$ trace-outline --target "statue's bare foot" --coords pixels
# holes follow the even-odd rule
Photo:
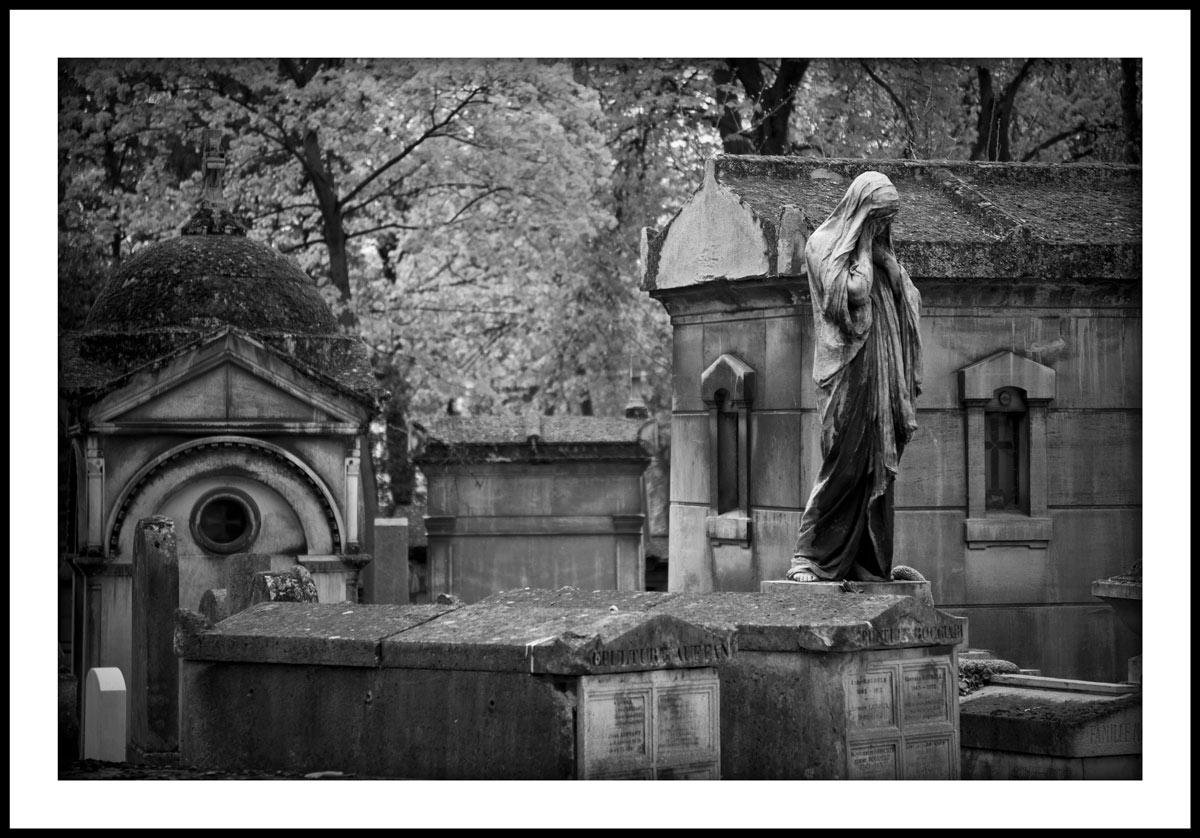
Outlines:
[[[789,580],[797,582],[816,582],[820,580],[818,578],[813,572],[806,570],[798,570],[789,574]]]

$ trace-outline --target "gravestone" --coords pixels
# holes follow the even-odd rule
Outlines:
[[[231,555],[225,564],[225,588],[227,592],[227,609],[229,615],[236,614],[250,606],[251,588],[254,578],[257,573],[271,570],[271,556],[266,554],[243,554]]]
[[[127,698],[125,682],[119,668],[112,667],[90,669],[85,679],[83,758],[112,762],[124,762],[126,758],[126,746]]]
[[[174,615],[179,605],[179,571],[174,523],[161,515],[138,520],[134,538],[133,569],[132,650],[130,688],[130,754],[142,760],[158,755],[174,754],[178,748],[179,663],[173,651]]]
[[[366,600],[374,603],[403,604],[409,603],[409,522],[407,518],[377,518],[374,522],[374,543],[375,559],[364,571]]]
[[[715,666],[735,653],[730,628],[702,629],[670,615],[612,611],[608,608],[446,604],[397,606],[273,602],[258,604],[207,630],[193,630],[179,641],[184,670],[183,759],[191,766],[208,769],[338,770],[364,776],[434,779],[719,778],[721,697]]]
[[[210,589],[205,592],[200,601],[199,610],[202,615],[212,623],[220,622],[230,615],[228,603],[228,593],[226,589]]]

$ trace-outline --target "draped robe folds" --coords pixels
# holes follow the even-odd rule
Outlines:
[[[802,518],[789,576],[806,569],[822,580],[876,580],[889,578],[892,565],[893,518],[893,484],[903,450],[917,428],[914,403],[920,392],[921,350],[919,331],[920,294],[902,266],[895,280],[871,262],[870,242],[858,242],[867,218],[874,213],[892,211],[899,205],[896,190],[884,175],[872,171],[857,177],[832,215],[812,235],[805,250],[813,306],[816,340],[813,372],[820,415],[822,465]],[[849,291],[852,281],[865,283],[869,289],[867,299],[856,306]]]

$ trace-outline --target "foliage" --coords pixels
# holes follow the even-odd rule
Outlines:
[[[641,372],[648,407],[661,415],[670,406],[670,332],[665,312],[637,289],[639,228],[664,224],[698,186],[705,158],[718,151],[857,157],[999,158],[1022,160],[1120,160],[1138,151],[1140,62],[1096,59],[687,59],[629,60],[225,59],[216,60],[84,59],[59,62],[59,134],[60,328],[77,328],[108,269],[143,245],[171,236],[195,207],[200,191],[198,146],[201,128],[220,127],[228,139],[227,199],[233,212],[252,222],[251,235],[292,256],[315,278],[343,324],[370,344],[380,380],[393,394],[386,422],[407,439],[411,417],[431,419],[456,395],[469,395],[473,413],[548,412],[618,415],[630,393],[629,373]],[[406,458],[393,453],[391,474],[407,481]]]

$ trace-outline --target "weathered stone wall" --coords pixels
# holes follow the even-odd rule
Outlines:
[[[923,295],[924,390],[918,402],[919,431],[904,453],[896,491],[896,562],[914,566],[931,580],[937,606],[970,617],[972,644],[1044,673],[1095,680],[1120,680],[1139,643],[1090,593],[1090,581],[1122,571],[1141,553],[1141,293],[1136,284],[1069,282],[1038,286],[993,280],[931,281],[914,278]],[[670,591],[756,590],[758,581],[781,578],[789,563],[802,510],[820,465],[818,416],[811,374],[813,338],[806,279],[732,283],[727,294],[660,293],[674,324],[674,385]],[[1001,351],[1009,351],[1055,369],[1057,388],[1046,414],[1046,501],[1053,534],[1045,550],[1010,543],[969,550],[965,537],[968,478],[966,416],[956,371]],[[734,353],[758,371],[758,391],[750,413],[750,503],[753,522],[750,550],[713,545],[704,533],[710,500],[709,417],[700,396],[701,373],[722,353]]]
[[[645,573],[643,547],[644,515],[641,478],[646,463],[569,461],[550,463],[479,463],[423,466],[429,485],[427,526],[429,566],[428,586],[432,594],[448,593],[470,603],[501,590],[524,587],[555,588],[569,585],[588,589],[643,590]]]

